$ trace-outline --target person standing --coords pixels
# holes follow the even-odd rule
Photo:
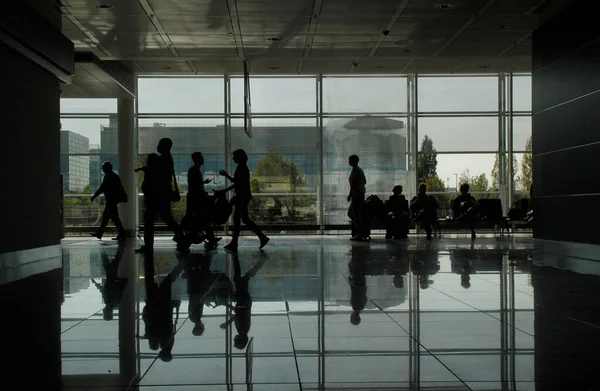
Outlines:
[[[113,170],[112,162],[103,162],[102,169],[105,175],[102,184],[91,198],[92,203],[102,193],[105,197],[105,208],[102,216],[101,225],[95,233],[90,233],[91,236],[101,239],[110,218],[113,222],[117,230],[118,234],[113,240],[125,241],[126,234],[118,212],[118,203],[127,201],[127,195],[122,185],[120,178]]]
[[[195,152],[191,155],[194,165],[188,171],[188,191],[186,201],[186,207],[185,224],[182,223],[192,236],[199,236],[199,231],[203,228],[205,232],[211,248],[216,248],[218,241],[215,237],[214,232],[210,223],[210,209],[208,193],[205,190],[205,184],[211,183],[210,179],[204,180],[202,175],[201,168],[204,163],[204,158],[201,152]]]
[[[233,152],[233,161],[238,165],[233,177],[229,175],[226,171],[222,170],[218,173],[230,180],[233,184],[225,189],[217,190],[213,190],[216,195],[235,189],[235,196],[232,201],[235,208],[233,215],[233,220],[234,224],[232,236],[232,241],[223,248],[232,251],[237,251],[239,235],[242,222],[260,238],[260,244],[259,248],[263,248],[270,240],[248,215],[248,205],[252,197],[250,185],[250,172],[247,165],[248,157],[246,153],[243,149],[238,149]]]
[[[350,202],[349,214],[352,220],[352,236],[351,240],[366,240],[366,235],[364,231],[362,218],[363,210],[362,211],[365,200],[366,187],[366,179],[363,170],[358,165],[360,158],[356,155],[351,155],[348,162],[352,169],[349,179],[350,189],[347,201]]]

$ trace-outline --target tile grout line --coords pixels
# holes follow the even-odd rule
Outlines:
[[[302,386],[302,382],[300,373],[297,353],[294,341],[291,323],[289,307],[289,303],[286,299],[285,301],[286,311],[286,315],[288,322],[287,321],[290,334],[290,338],[292,346],[294,360],[296,368],[297,375],[299,388],[300,390],[301,391],[303,390]]]

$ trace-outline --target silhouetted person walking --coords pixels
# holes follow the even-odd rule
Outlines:
[[[104,194],[105,198],[105,208],[102,217],[101,224],[97,232],[89,234],[92,236],[101,239],[110,218],[115,225],[118,235],[114,240],[126,240],[126,234],[118,212],[118,203],[123,202],[127,202],[127,195],[123,187],[119,177],[113,170],[113,165],[109,162],[103,162],[102,169],[105,175],[102,184],[91,198],[93,202],[100,194]]]
[[[167,138],[163,138],[159,142],[157,150],[160,155],[157,159],[155,167],[145,172],[145,183],[148,179],[147,193],[145,194],[146,206],[144,213],[144,245],[135,252],[149,252],[153,251],[154,238],[154,224],[156,217],[160,215],[163,221],[175,234],[173,240],[178,243],[178,249],[187,248],[181,228],[171,215],[171,202],[179,201],[180,197],[178,191],[175,174],[173,159],[170,152],[173,144],[171,139]],[[175,180],[175,189],[171,186]]]
[[[218,173],[230,180],[233,184],[225,189],[219,190],[213,190],[217,195],[235,189],[235,195],[232,201],[235,208],[233,215],[233,222],[234,224],[232,236],[232,241],[223,248],[233,251],[237,251],[238,245],[238,241],[242,222],[260,238],[260,244],[259,248],[263,248],[269,241],[269,239],[249,216],[248,205],[252,197],[250,185],[250,172],[247,165],[248,157],[246,153],[243,149],[239,149],[233,152],[233,161],[238,165],[232,178],[226,171],[222,170]]]
[[[224,329],[230,324],[235,321],[235,325],[237,334],[234,338],[234,346],[240,350],[245,348],[249,340],[248,336],[251,326],[251,317],[252,299],[249,290],[249,281],[251,277],[255,276],[260,269],[268,259],[267,254],[261,251],[259,262],[250,269],[246,274],[242,276],[240,262],[237,253],[233,254],[234,271],[235,297],[236,305],[230,307],[235,314],[224,323],[220,325],[220,329]]]
[[[105,250],[102,251],[101,255],[106,278],[102,280],[102,284],[98,283],[92,278],[92,282],[101,293],[105,306],[103,310],[103,319],[109,321],[113,319],[113,315],[114,309],[120,305],[123,294],[129,279],[119,277],[118,272],[119,266],[125,250],[125,245],[122,241],[118,247],[116,255],[112,261],[109,258]]]
[[[349,179],[350,189],[347,201],[350,202],[349,214],[352,220],[352,234],[351,240],[362,240],[366,239],[366,233],[364,232],[363,219],[363,206],[365,201],[366,185],[366,179],[363,170],[358,166],[359,158],[357,155],[351,155],[348,161],[352,169]]]

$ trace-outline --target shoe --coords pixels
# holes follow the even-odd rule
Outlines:
[[[260,239],[260,244],[259,249],[262,249],[270,240],[267,236],[263,235]]]
[[[233,242],[230,242],[228,245],[224,246],[224,248],[225,250],[237,252],[238,248],[238,244]]]
[[[117,241],[125,241],[126,239],[126,237],[124,236],[118,236],[113,238],[110,240]]]
[[[98,233],[90,233],[90,236],[94,237],[100,240],[102,239],[102,236],[97,234]]]

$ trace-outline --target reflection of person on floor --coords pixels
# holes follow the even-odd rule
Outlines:
[[[115,256],[112,263],[104,249],[101,255],[106,277],[101,284],[92,279],[92,282],[101,293],[102,295],[105,306],[103,310],[103,319],[109,321],[113,319],[113,310],[118,307],[120,303],[126,286],[128,282],[128,278],[120,278],[118,275],[119,266],[125,250],[125,246],[123,242],[120,242]]]
[[[360,313],[365,309],[367,302],[367,292],[365,272],[364,261],[365,263],[365,254],[360,249],[353,247],[352,250],[351,259],[348,265],[349,269],[349,274],[348,281],[350,285],[351,293],[350,303],[353,311],[350,317],[350,323],[354,325],[360,324],[361,320]]]
[[[146,292],[146,304],[142,311],[142,318],[145,324],[145,336],[148,340],[150,349],[157,350],[160,348],[159,357],[162,361],[167,362],[172,360],[172,351],[174,344],[174,335],[179,315],[179,311],[181,300],[171,300],[171,290],[172,284],[177,278],[182,271],[183,263],[179,262],[175,268],[166,276],[160,284],[157,284],[154,279],[154,260],[152,256],[146,256],[144,260],[144,280]],[[176,309],[176,314],[175,323],[173,320],[173,309]]]
[[[421,290],[427,289],[434,283],[430,276],[435,275],[441,269],[438,260],[437,252],[430,250],[426,250],[424,251],[420,251],[416,253],[411,263],[411,268],[418,277],[419,285]]]
[[[420,222],[421,226],[425,229],[428,241],[432,239],[432,225],[436,222],[437,216],[437,209],[439,208],[439,204],[435,198],[427,194],[427,185],[423,183],[419,185],[417,197],[416,195],[411,201],[410,208],[413,214],[414,221]]]
[[[249,340],[248,336],[251,326],[251,315],[252,299],[249,290],[249,281],[251,277],[255,276],[260,269],[268,259],[267,254],[261,251],[259,262],[250,269],[245,275],[241,276],[241,268],[237,252],[233,254],[234,269],[235,299],[236,303],[235,306],[230,305],[231,310],[235,313],[227,321],[220,325],[220,329],[224,329],[234,321],[237,333],[234,339],[234,346],[240,350],[245,348]]]
[[[195,336],[202,336],[205,329],[202,319],[205,295],[208,293],[214,281],[210,271],[211,259],[214,253],[191,253],[185,256],[178,252],[178,259],[184,262],[184,273],[187,280],[187,291],[189,298],[188,312],[190,321],[194,322],[194,327],[191,333]]]
[[[460,275],[461,286],[465,289],[469,289],[471,285],[470,279],[471,281],[470,275],[476,273],[472,263],[470,259],[470,254],[472,254],[474,249],[472,243],[470,250],[460,249],[451,250],[449,254],[451,265],[451,270],[452,272]]]
[[[474,226],[478,215],[478,202],[469,192],[470,186],[466,183],[461,184],[459,189],[460,195],[452,201],[452,209],[454,217],[454,220],[467,222],[471,231],[471,236],[474,240],[476,237]]]

